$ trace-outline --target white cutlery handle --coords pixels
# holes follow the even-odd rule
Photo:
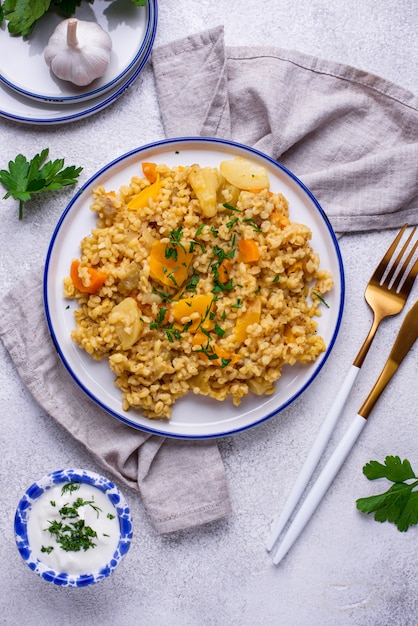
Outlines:
[[[364,427],[367,420],[359,414],[357,414],[320,474],[306,498],[278,548],[273,560],[273,564],[278,564],[287,553],[312,516],[330,486]]]
[[[352,365],[329,410],[322,424],[321,428],[300,472],[291,492],[284,506],[282,513],[271,529],[271,533],[266,545],[268,552],[272,549],[300,499],[322,455],[325,449],[352,388],[355,380],[361,368]]]

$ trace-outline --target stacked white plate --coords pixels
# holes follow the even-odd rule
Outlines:
[[[54,77],[44,59],[44,51],[50,37],[58,24],[64,18],[56,13],[48,12],[36,24],[30,36],[24,38],[8,34],[7,25],[3,22],[0,33],[3,43],[0,58],[0,116],[21,122],[36,124],[56,124],[78,120],[98,112],[118,98],[135,80],[146,64],[154,42],[157,24],[157,0],[147,0],[146,6],[138,7],[130,0],[119,0],[112,2],[105,0],[94,0],[93,3],[82,3],[73,15],[78,19],[97,22],[112,38],[112,50],[111,61],[105,75],[85,87],[80,87]]]

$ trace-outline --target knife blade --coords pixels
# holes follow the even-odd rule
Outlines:
[[[366,420],[381,394],[418,337],[418,299],[405,317],[399,331],[384,367],[379,377],[370,393],[358,413]]]

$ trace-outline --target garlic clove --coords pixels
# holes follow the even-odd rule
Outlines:
[[[110,62],[112,46],[112,41],[109,34],[97,23],[78,20],[74,17],[60,22],[49,40],[44,52],[45,61],[55,75],[59,78],[80,86],[85,86],[104,75]]]

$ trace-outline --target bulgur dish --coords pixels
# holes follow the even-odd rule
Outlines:
[[[142,171],[118,190],[94,189],[91,210],[97,214],[96,228],[80,242],[80,258],[72,260],[69,274],[64,280],[64,297],[77,300],[72,340],[96,360],[107,359],[121,393],[123,410],[139,409],[146,418],[169,419],[175,400],[191,392],[223,401],[229,398],[236,406],[251,392],[259,395],[272,394],[284,366],[314,361],[326,348],[323,338],[317,334],[317,318],[326,302],[323,296],[334,286],[331,272],[320,268],[320,260],[310,243],[312,232],[307,226],[290,220],[288,202],[280,192],[270,190],[268,175],[264,168],[241,157],[220,162],[219,167],[193,165],[169,167],[163,164],[142,163]]]

